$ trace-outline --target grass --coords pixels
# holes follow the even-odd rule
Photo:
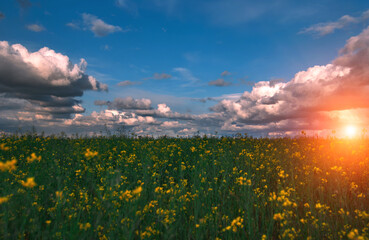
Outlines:
[[[80,138],[76,139],[49,137],[28,136],[2,136],[0,145],[0,239],[294,239],[369,239],[369,213],[369,140],[325,139],[301,137],[296,139],[280,138],[273,139],[244,137],[228,138],[209,138],[205,137],[181,138]]]

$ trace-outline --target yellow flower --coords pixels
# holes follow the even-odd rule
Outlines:
[[[3,171],[11,171],[16,169],[16,166],[17,160],[14,159],[10,161],[6,161],[5,163],[1,162],[0,163],[0,170]]]
[[[9,147],[5,146],[5,143],[1,143],[3,144],[0,144],[0,150],[7,151],[10,149]]]
[[[87,223],[84,224],[82,223],[79,224],[80,230],[85,230],[85,231],[89,229],[91,226],[91,224],[87,222]]]
[[[274,214],[273,219],[277,221],[282,220],[283,220],[283,214],[279,213],[275,213],[277,214]]]
[[[0,197],[0,204],[7,202],[9,199],[9,197]]]
[[[137,189],[132,190],[132,193],[135,195],[140,194],[142,191],[142,187],[140,186],[136,188]]]
[[[350,232],[347,236],[349,239],[354,239],[358,234],[358,230],[356,229],[354,229],[351,231]]]
[[[34,177],[30,177],[29,179],[28,177],[26,182],[25,183],[22,179],[21,184],[25,187],[32,188],[36,186],[37,185],[34,180]]]
[[[32,152],[31,157],[27,157],[27,161],[28,163],[32,163],[34,161],[41,161],[41,156],[38,156],[38,158],[34,152],[33,154]]]
[[[241,176],[242,177],[236,178],[236,183],[242,186],[243,185],[251,186],[252,183],[251,180]]]
[[[56,191],[55,195],[56,195],[57,198],[62,198],[62,196],[63,192],[61,191]]]
[[[90,151],[90,149],[87,149],[85,154],[84,154],[86,158],[90,158],[94,157],[98,155],[98,152],[96,151]]]
[[[45,222],[48,226],[51,222],[51,220],[46,220]]]

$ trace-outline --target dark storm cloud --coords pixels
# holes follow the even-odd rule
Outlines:
[[[98,82],[95,78],[84,73],[87,64],[83,59],[79,65],[74,65],[70,62],[68,57],[47,48],[43,48],[36,52],[29,52],[26,48],[19,44],[10,45],[6,41],[0,42],[0,93],[3,93],[3,98],[22,99],[33,105],[33,110],[39,112],[44,112],[52,114],[61,114],[65,115],[83,112],[84,108],[80,105],[80,101],[74,98],[82,96],[84,91],[89,90],[101,91],[102,90],[107,90],[107,86]]]

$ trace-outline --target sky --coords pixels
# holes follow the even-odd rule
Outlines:
[[[341,134],[349,124],[359,129],[368,128],[369,116],[369,2],[364,0],[319,0],[303,1],[281,0],[252,1],[246,0],[124,0],[86,1],[6,0],[0,2],[0,133],[26,132],[32,129],[49,134],[61,133],[91,135],[95,134],[128,132],[140,135],[163,136],[190,136],[198,134],[234,135],[238,133],[256,136],[282,136],[299,134],[303,131],[312,135]]]

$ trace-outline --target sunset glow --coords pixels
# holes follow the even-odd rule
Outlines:
[[[70,239],[235,239],[369,239],[369,0],[312,0],[308,1],[278,0],[253,1],[249,0],[120,0],[100,1],[0,0],[0,239]]]
[[[361,128],[368,128],[369,116],[369,1],[359,0],[349,4],[343,0],[329,0],[337,9],[327,11],[318,0],[316,6],[309,1],[297,5],[291,0],[258,2],[239,0],[190,1],[169,0],[114,0],[102,5],[99,1],[77,1],[73,8],[58,1],[14,0],[0,3],[0,134],[10,134],[18,132],[43,132],[47,135],[65,133],[70,136],[77,133],[89,136],[130,133],[142,136],[177,136],[210,135],[229,136],[241,133],[256,137],[297,136],[302,130],[308,135],[328,136],[333,128],[337,130],[337,137],[350,138],[361,135]]]
[[[349,138],[353,138],[356,137],[357,133],[357,129],[356,126],[350,125],[349,125],[345,127],[345,136]]]

